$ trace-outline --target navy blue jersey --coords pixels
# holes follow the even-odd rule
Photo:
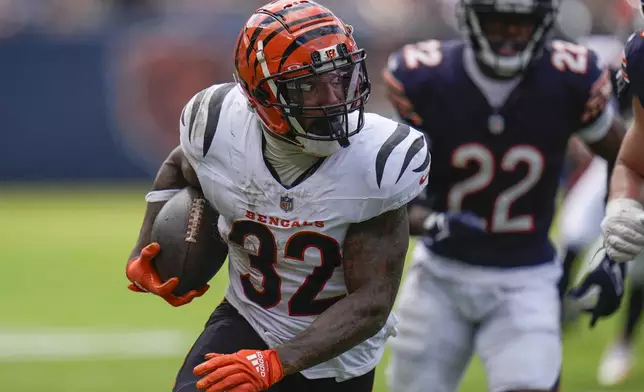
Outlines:
[[[636,32],[630,36],[625,46],[623,55],[621,68],[617,75],[618,81],[618,89],[620,97],[628,97],[637,96],[644,105],[644,32]]]
[[[505,102],[494,109],[466,68],[464,57],[467,45],[458,41],[429,41],[408,46],[391,56],[384,77],[390,89],[389,97],[403,119],[426,133],[432,152],[432,168],[425,203],[435,211],[470,211],[486,220],[486,234],[468,242],[455,240],[437,242],[425,241],[434,253],[473,264],[503,266],[533,265],[554,260],[555,252],[548,236],[555,208],[555,199],[568,139],[576,131],[589,142],[601,140],[611,125],[613,110],[606,104],[612,93],[609,73],[599,67],[596,54],[586,48],[562,41],[555,41],[548,45],[543,55],[522,77]]]

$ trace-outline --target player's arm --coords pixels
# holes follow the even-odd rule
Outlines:
[[[180,281],[176,277],[163,281],[158,275],[151,262],[160,250],[159,244],[151,242],[151,230],[156,217],[167,200],[179,190],[189,185],[200,188],[196,174],[182,151],[181,147],[177,147],[170,154],[160,168],[150,191],[146,197],[147,203],[143,222],[135,245],[130,255],[126,270],[126,275],[131,284],[127,287],[134,292],[150,292],[160,297],[173,306],[181,306],[204,294],[208,289],[207,285],[199,290],[194,290],[180,297],[174,296],[173,291],[178,285]]]
[[[150,191],[146,196],[147,205],[141,229],[136,243],[130,255],[130,260],[138,256],[143,247],[149,244],[152,225],[156,217],[167,200],[181,189],[189,185],[200,189],[201,187],[194,167],[199,164],[203,155],[204,134],[207,121],[199,116],[208,118],[208,110],[199,110],[205,105],[211,106],[207,98],[213,96],[212,92],[217,90],[222,85],[216,85],[202,91],[195,95],[186,105],[181,114],[179,123],[180,143],[169,155],[159,169]]]
[[[601,69],[598,65],[589,66],[589,70],[582,84],[582,94],[585,100],[580,127],[577,131],[577,135],[585,142],[592,152],[606,159],[610,166],[614,165],[624,135],[626,131],[622,118],[618,115],[612,103],[615,99],[613,87],[608,69]],[[596,62],[594,52],[589,52],[591,65]]]
[[[639,201],[644,201],[644,109],[638,97],[633,97],[633,122],[625,137],[617,159],[611,183],[609,199],[627,198]]]
[[[200,188],[199,180],[194,170],[182,151],[181,147],[176,147],[169,155],[163,163],[159,170],[148,194],[145,212],[138,238],[134,247],[130,255],[129,260],[136,258],[144,247],[150,243],[152,226],[156,217],[165,203],[174,192],[189,185]]]
[[[615,83],[620,100],[630,102],[632,107],[633,120],[622,145],[615,167],[609,190],[609,200],[626,199],[641,202],[644,198],[644,192],[643,188],[644,182],[644,155],[641,151],[644,140],[644,109],[640,100],[642,85],[641,75],[642,59],[644,52],[644,36],[641,32],[632,34],[625,45],[621,68],[616,74]]]
[[[181,297],[176,297],[172,291],[179,285],[179,279],[174,277],[162,282],[152,264],[152,260],[159,252],[161,247],[156,243],[151,243],[151,232],[154,221],[165,203],[169,199],[181,189],[189,185],[201,188],[198,178],[193,165],[197,161],[195,152],[199,150],[201,141],[189,137],[192,124],[197,123],[192,115],[192,109],[199,97],[203,97],[206,92],[201,92],[190,101],[183,110],[180,122],[180,131],[181,145],[174,149],[162,164],[152,185],[152,189],[146,196],[147,205],[137,240],[130,254],[126,268],[126,275],[131,284],[127,287],[134,292],[150,292],[162,298],[173,306],[181,306],[204,294],[208,289],[207,285],[199,290],[193,290]],[[188,154],[192,155],[193,163],[189,159]]]
[[[633,97],[633,123],[626,135],[613,172],[610,185],[609,200],[606,210],[606,216],[602,222],[602,228],[606,250],[609,256],[615,261],[624,262],[634,259],[644,248],[644,210],[641,205],[644,198],[644,155],[641,150],[644,145],[644,110],[638,97]]]
[[[625,45],[622,67],[617,76],[618,93],[623,98],[629,97],[632,104],[633,121],[619,153],[609,188],[609,201],[606,208],[606,216],[602,222],[602,228],[606,252],[614,261],[625,262],[633,259],[644,250],[644,210],[641,203],[644,197],[643,191],[644,159],[641,150],[644,140],[644,111],[642,107],[643,83],[641,72],[644,59],[644,33],[634,33]]]
[[[286,375],[295,373],[331,359],[339,355],[376,334],[384,326],[391,311],[399,287],[409,240],[409,225],[406,205],[397,209],[386,212],[365,222],[353,224],[349,228],[345,239],[343,260],[345,277],[348,295],[321,314],[307,329],[290,341],[276,348]]]

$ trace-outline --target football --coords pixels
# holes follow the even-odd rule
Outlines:
[[[173,293],[178,296],[182,296],[190,291],[202,288],[219,270],[224,263],[228,252],[227,244],[219,236],[217,225],[219,214],[208,202],[200,191],[193,187],[186,187],[176,194],[162,207],[153,224],[151,235],[151,240],[160,244],[160,251],[153,260],[153,264],[161,279],[165,281],[173,277],[179,277],[179,284]]]

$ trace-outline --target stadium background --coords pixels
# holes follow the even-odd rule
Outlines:
[[[183,104],[202,87],[231,80],[231,54],[234,40],[245,18],[264,1],[249,0],[0,0],[0,343],[0,391],[168,391],[182,358],[221,296],[226,284],[224,272],[214,279],[209,294],[178,310],[151,296],[133,294],[126,289],[124,263],[137,234],[144,207],[143,196],[161,160],[177,142],[177,120]],[[379,71],[391,50],[410,40],[457,37],[453,15],[453,0],[321,0],[356,28],[358,42],[367,49],[374,93],[368,109],[387,115],[393,114],[384,97]],[[628,0],[565,0],[558,34],[575,40],[591,34],[610,34],[622,41],[640,21]],[[583,322],[566,332],[564,390],[577,392],[599,391],[594,375],[603,348],[612,339],[618,316],[590,331]],[[476,363],[460,390],[470,392],[486,390],[481,367]],[[628,383],[610,391],[644,391],[644,372],[639,365]],[[385,359],[379,369],[376,391],[387,391],[383,375]]]

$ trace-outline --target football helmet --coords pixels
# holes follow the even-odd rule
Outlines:
[[[370,96],[371,88],[365,63],[366,52],[358,47],[353,37],[353,28],[344,23],[328,9],[312,1],[277,0],[259,9],[249,18],[239,35],[234,52],[235,76],[250,104],[268,132],[299,147],[305,152],[320,156],[327,156],[340,149],[349,145],[349,138],[361,130],[364,125],[364,106]]]
[[[457,15],[461,29],[469,43],[475,53],[477,61],[484,69],[501,78],[508,78],[513,77],[524,71],[529,65],[541,55],[549,34],[555,21],[559,6],[560,0],[460,0]]]

